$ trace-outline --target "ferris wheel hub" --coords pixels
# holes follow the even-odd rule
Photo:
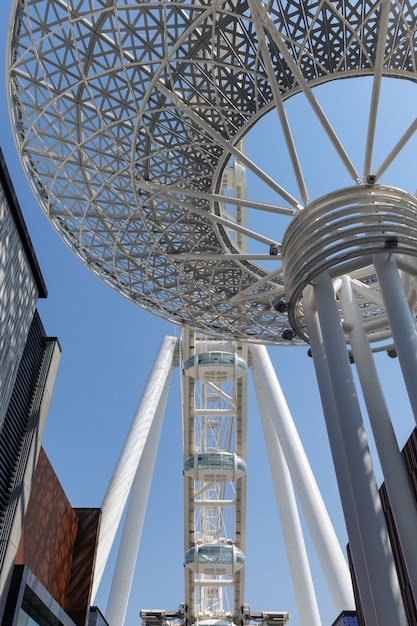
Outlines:
[[[370,341],[390,337],[385,310],[380,301],[378,280],[373,264],[374,255],[391,253],[406,259],[410,267],[417,266],[417,251],[415,245],[417,233],[417,197],[395,187],[379,185],[361,185],[341,189],[326,195],[311,203],[307,209],[296,216],[288,228],[283,238],[282,247],[285,287],[290,322],[298,335],[308,341],[303,309],[303,293],[308,284],[314,284],[314,280],[323,273],[328,272],[334,280],[346,274],[376,294],[374,302],[364,299],[363,294],[359,296],[363,322]]]

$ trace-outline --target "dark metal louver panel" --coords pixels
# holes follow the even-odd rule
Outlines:
[[[16,380],[6,415],[0,434],[0,543],[2,547],[0,553],[0,568],[3,559],[5,546],[10,528],[13,521],[15,507],[18,499],[18,491],[21,484],[33,436],[33,432],[36,428],[41,398],[38,393],[38,389],[43,370],[43,365],[50,341],[46,336],[37,311],[31,325],[23,355],[19,366]]]

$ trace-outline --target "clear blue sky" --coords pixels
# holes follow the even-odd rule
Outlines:
[[[39,308],[47,333],[60,338],[62,356],[45,435],[44,447],[71,502],[74,507],[99,507],[160,342],[165,335],[179,335],[179,329],[132,305],[98,280],[74,257],[48,223],[28,185],[18,159],[8,117],[4,71],[6,36],[11,0],[2,0],[0,8],[0,34],[1,56],[0,96],[1,128],[0,141],[49,292],[48,300],[40,302]],[[140,624],[138,613],[141,608],[162,608],[174,611],[183,600],[183,531],[181,425],[181,410],[179,402],[179,374],[177,370],[173,380],[126,624],[132,626]],[[291,625],[298,625],[296,608],[253,390],[250,384],[249,411],[246,600],[252,610],[287,610],[292,614]],[[343,548],[347,541],[311,359],[306,356],[307,348],[273,348],[270,352],[311,464]],[[304,120],[296,128],[296,139],[304,145],[303,155],[317,168],[311,171],[310,187],[314,195],[327,191],[337,173],[332,160],[326,160],[321,145],[316,143],[314,124],[303,114],[299,98],[290,105],[290,118]],[[332,121],[338,122],[352,151],[364,143],[363,118],[353,121],[366,91],[363,85],[355,91],[344,84],[335,101],[334,91],[322,90]],[[408,438],[413,425],[399,373],[398,362],[381,355],[378,359],[400,445]],[[266,121],[247,143],[252,156],[265,153],[271,171],[281,166],[279,149],[270,139],[270,122]],[[307,539],[323,626],[330,625],[336,617],[307,534]],[[401,99],[387,89],[388,104],[384,114],[383,139],[396,131],[394,121],[402,118],[391,113],[400,99],[406,115],[414,115],[415,86]],[[393,184],[415,191],[402,181],[402,175],[410,179],[412,163],[410,159],[396,174]],[[96,603],[105,610],[111,571],[105,575]],[[256,198],[249,185],[249,196]]]

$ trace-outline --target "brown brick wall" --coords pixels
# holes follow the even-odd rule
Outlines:
[[[84,626],[87,622],[101,513],[100,509],[94,508],[73,509],[67,498],[43,449],[41,449],[33,483],[19,548],[16,559],[16,565],[26,565],[77,625]]]
[[[78,519],[67,498],[43,450],[41,450],[33,483],[19,548],[16,558],[16,564],[26,564],[33,573],[60,605],[64,608],[72,566],[74,544],[77,537]]]

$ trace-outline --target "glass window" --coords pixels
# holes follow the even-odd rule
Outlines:
[[[23,598],[22,605],[19,612],[18,621],[18,626],[63,626],[63,623],[48,608],[29,587],[26,587]]]

